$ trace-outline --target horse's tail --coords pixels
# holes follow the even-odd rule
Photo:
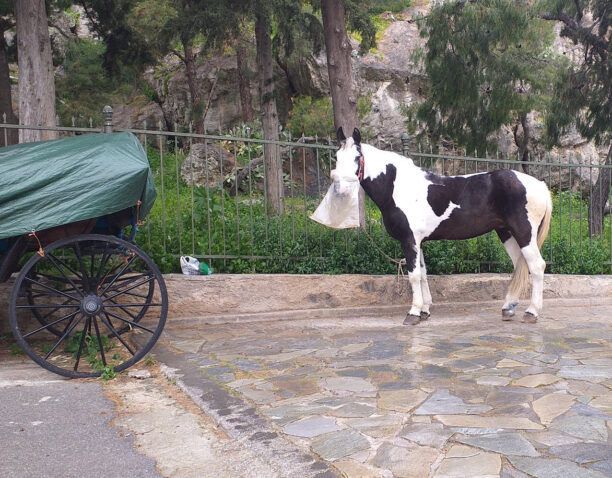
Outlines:
[[[552,200],[550,193],[547,188],[546,202],[547,201],[546,207],[546,211],[538,230],[537,241],[538,247],[540,250],[549,233],[551,221],[553,205]]]
[[[524,289],[529,285],[529,272],[527,264],[522,254],[521,254],[518,259],[512,276],[508,291],[508,294],[514,297],[520,298]],[[552,199],[549,191],[546,187],[546,208],[544,216],[539,226],[537,234],[537,245],[540,250],[548,235],[550,228],[552,213]]]
[[[518,259],[509,285],[508,292],[508,296],[513,297],[520,298],[524,290],[529,282],[529,272],[527,264],[524,258],[521,253]]]

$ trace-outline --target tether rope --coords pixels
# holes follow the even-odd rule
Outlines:
[[[29,234],[28,235],[29,237],[33,237],[35,238],[39,248],[37,252],[38,255],[42,257],[45,257],[45,252],[39,239],[37,236],[35,231],[33,229],[32,232]]]
[[[367,230],[367,226],[362,230],[366,236],[370,241],[373,247],[384,257],[391,262],[395,263],[397,266],[397,275],[396,282],[399,290],[400,277],[406,277],[403,270],[403,266],[406,265],[406,258],[398,259],[393,258],[386,253],[380,248],[377,245],[373,237],[369,234]]]

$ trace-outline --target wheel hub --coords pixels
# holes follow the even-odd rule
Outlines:
[[[92,316],[96,315],[102,310],[103,306],[102,299],[95,295],[89,295],[84,297],[81,303],[81,308],[83,312],[87,315]]]

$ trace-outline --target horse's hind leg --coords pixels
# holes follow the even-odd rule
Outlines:
[[[515,239],[507,229],[498,229],[496,231],[513,264],[514,269],[516,270],[517,262],[522,255],[520,247]],[[514,317],[519,298],[517,293],[510,286],[507,291],[504,304],[502,307],[502,320],[509,321]]]
[[[531,277],[532,283],[532,290],[531,303],[524,315],[523,322],[532,323],[536,323],[538,315],[542,308],[543,302],[543,282],[546,263],[542,257],[535,239],[535,237],[529,245],[521,249],[521,251],[527,263]]]
[[[430,315],[430,307],[432,303],[432,298],[428,283],[427,274],[423,251],[421,250],[420,256],[421,274],[421,287],[423,299],[423,304],[420,315],[421,320],[427,320]]]

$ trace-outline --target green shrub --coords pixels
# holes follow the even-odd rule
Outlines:
[[[57,110],[62,125],[70,125],[73,117],[78,126],[88,126],[90,117],[94,124],[99,124],[102,118],[102,108],[108,101],[109,96],[116,86],[108,76],[102,65],[102,61],[105,50],[104,44],[100,41],[89,39],[74,39],[67,42],[62,64],[62,75],[56,80],[57,98]]]
[[[334,131],[332,101],[329,97],[314,99],[308,96],[299,96],[294,99],[287,126],[293,137],[298,138],[303,134],[307,136],[312,136],[327,137],[330,133]]]
[[[378,15],[384,13],[384,12],[399,13],[410,6],[412,4],[412,0],[375,0],[369,4],[370,8],[369,13],[373,15]]]

